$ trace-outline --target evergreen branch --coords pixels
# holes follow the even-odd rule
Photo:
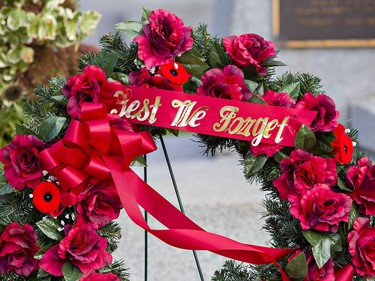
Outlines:
[[[116,64],[114,68],[114,72],[119,72],[128,74],[132,71],[139,69],[136,64],[137,60],[137,53],[138,49],[136,43],[131,43],[129,47],[123,40],[119,32],[115,34],[107,34],[100,39],[100,44],[103,50],[109,53],[115,54],[117,58]]]
[[[107,250],[111,253],[115,251],[118,247],[119,242],[121,238],[121,229],[120,225],[116,222],[114,221],[110,221],[110,222],[98,231],[100,236],[101,236],[107,239],[108,243]]]
[[[322,86],[320,83],[321,79],[309,73],[302,73],[293,74],[290,72],[284,72],[281,76],[276,78],[275,80],[269,81],[269,88],[274,91],[279,92],[283,88],[293,83],[300,82],[300,91],[298,97],[303,97],[304,93],[310,92],[316,95],[324,92],[322,90]]]
[[[30,194],[32,193],[32,189],[27,188],[21,191],[17,191],[6,194],[0,195],[0,214],[1,212],[0,221],[0,225],[7,225],[13,222],[18,222],[21,224],[28,224],[33,225],[43,217],[43,214],[35,209],[30,198]]]
[[[229,261],[226,261],[221,269],[216,271],[215,272],[211,280],[214,281],[248,281],[257,280],[257,278],[251,276],[250,267],[242,263],[238,263],[232,260],[227,260]]]
[[[128,272],[128,268],[125,268],[125,265],[123,260],[119,260],[114,262],[113,263],[106,266],[102,269],[99,271],[102,273],[111,273],[117,275],[121,281],[128,281],[130,276],[130,275]]]

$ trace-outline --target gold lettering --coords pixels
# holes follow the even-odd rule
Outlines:
[[[276,119],[274,119],[268,123],[264,131],[263,136],[264,138],[268,138],[272,135],[269,132],[276,128],[278,124],[278,120]]]
[[[276,126],[280,128],[279,129],[275,138],[275,143],[278,143],[282,141],[283,137],[281,137],[282,134],[285,127],[288,125],[287,122],[289,119],[289,117],[285,117],[282,122],[282,123]]]
[[[157,96],[153,105],[150,106],[150,108],[152,108],[149,120],[149,123],[152,124],[157,120],[155,116],[158,109],[162,104],[160,103],[161,97],[159,96]]]
[[[146,99],[143,101],[143,105],[142,108],[133,116],[135,117],[140,121],[146,121],[150,114],[149,109],[149,101],[150,100]],[[142,115],[141,117],[142,113],[144,113],[143,118]]]
[[[206,113],[207,110],[208,112],[208,107],[206,106],[202,106],[198,108],[193,112],[192,111],[194,106],[196,105],[197,101],[193,102],[190,100],[181,101],[176,99],[172,101],[172,107],[177,108],[178,108],[178,110],[173,121],[172,120],[171,126],[174,126],[183,127],[188,125],[192,127],[195,127],[200,125],[200,123],[196,123],[196,121],[200,120],[205,117]]]
[[[252,140],[252,145],[257,146],[260,142],[263,137],[264,132],[267,125],[267,123],[269,119],[268,117],[264,118],[261,118],[257,119],[252,131],[252,136],[256,137]],[[258,128],[261,123],[261,126],[258,130]]]
[[[239,110],[239,108],[237,107],[229,106],[225,106],[221,108],[220,113],[221,120],[213,125],[213,130],[217,132],[221,132],[226,131],[229,124],[234,117],[235,119],[236,114]]]

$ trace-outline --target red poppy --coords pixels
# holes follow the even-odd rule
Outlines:
[[[60,203],[60,192],[56,185],[54,183],[50,182],[41,182],[35,189],[33,193],[33,202],[34,206],[41,212],[44,213],[49,213],[53,212],[59,207]]]
[[[181,85],[187,82],[188,80],[191,76],[184,67],[180,63],[176,62],[171,62],[169,63],[161,66],[161,74],[171,82],[174,83]]]
[[[349,164],[352,158],[354,148],[353,145],[351,138],[347,135],[345,133],[345,127],[341,124],[339,124],[333,131],[334,134],[336,138],[331,144],[333,148],[333,152],[335,153],[335,157],[334,158],[338,163],[343,164]]]

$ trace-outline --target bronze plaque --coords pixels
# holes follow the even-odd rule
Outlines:
[[[273,0],[273,33],[280,46],[295,48],[320,47],[366,47],[375,46],[375,0]]]

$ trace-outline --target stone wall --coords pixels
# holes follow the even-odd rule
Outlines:
[[[371,139],[375,139],[375,134],[370,136],[372,127],[368,127],[375,118],[371,109],[375,107],[375,103],[372,97],[375,93],[373,86],[373,76],[375,72],[375,50],[371,48],[353,48],[315,49],[280,49],[279,60],[288,65],[284,67],[279,67],[276,73],[280,74],[285,71],[298,72],[309,72],[321,78],[324,91],[333,98],[341,114],[340,121],[349,124],[347,120],[351,120],[351,126],[360,130],[360,144],[369,149],[373,146]],[[176,1],[160,0],[151,2],[146,0],[111,0],[110,2],[101,0],[79,0],[82,9],[94,9],[102,13],[103,17],[94,35],[86,41],[96,44],[99,37],[108,32],[114,32],[113,24],[125,20],[139,20],[141,13],[142,6],[151,9],[164,8],[179,15],[186,23],[195,26],[201,23],[207,23],[211,33],[223,35],[250,33],[257,33],[269,40],[273,40],[272,31],[272,0],[184,0]]]
[[[288,67],[279,67],[278,72],[290,71],[294,73],[299,72],[309,72],[321,78],[324,91],[334,99],[337,107],[341,112],[340,120],[346,124],[350,124],[353,128],[359,129],[359,142],[362,147],[370,150],[374,147],[375,135],[373,123],[375,120],[375,91],[374,87],[375,61],[375,50],[372,48],[348,48],[320,49],[284,49],[278,48],[282,50],[279,54],[279,60],[283,61]],[[231,30],[233,34],[239,34],[252,32],[257,33],[268,39],[273,39],[272,34],[272,0],[259,1],[253,0],[235,0],[234,4]]]

